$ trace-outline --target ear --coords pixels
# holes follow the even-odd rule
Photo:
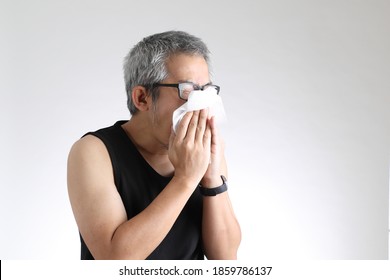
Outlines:
[[[134,104],[139,111],[148,111],[151,105],[152,100],[145,87],[141,86],[137,86],[133,88],[132,93],[132,99]]]

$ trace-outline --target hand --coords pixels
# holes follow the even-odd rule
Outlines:
[[[184,178],[192,183],[195,188],[204,175],[210,163],[211,147],[211,128],[207,121],[208,115],[208,109],[203,110],[186,113],[178,126],[176,134],[175,134],[172,129],[169,141],[168,156],[175,169],[175,177]]]
[[[210,159],[210,163],[204,176],[201,182],[202,186],[211,188],[220,186],[223,182],[222,183],[221,175],[227,176],[226,165],[224,155],[224,143],[220,137],[219,132],[216,126],[215,119],[213,116],[208,122],[211,130],[211,144],[210,153],[211,151]]]

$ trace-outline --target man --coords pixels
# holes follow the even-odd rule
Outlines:
[[[132,116],[129,121],[121,121],[110,127],[86,135],[74,144],[70,152],[68,162],[68,190],[72,207],[81,237],[81,259],[204,259],[235,259],[241,238],[240,228],[233,211],[226,188],[227,171],[222,144],[213,118],[209,117],[207,109],[186,113],[174,133],[172,126],[172,115],[175,109],[184,104],[191,90],[211,88],[219,92],[219,88],[210,82],[208,49],[201,40],[184,32],[172,31],[146,37],[133,48],[125,59],[124,68],[129,110]]]

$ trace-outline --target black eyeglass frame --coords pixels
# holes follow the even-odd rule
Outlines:
[[[204,90],[204,88],[211,86],[215,87],[215,88],[217,91],[217,95],[219,95],[220,90],[220,86],[219,86],[209,83],[202,86],[189,82],[184,82],[180,83],[168,84],[160,83],[156,83],[152,84],[151,89],[162,86],[163,87],[170,87],[177,88],[178,92],[178,97],[183,100],[187,101],[187,99],[182,98],[180,92],[180,85],[183,84],[189,84],[193,85],[195,91],[196,90]]]

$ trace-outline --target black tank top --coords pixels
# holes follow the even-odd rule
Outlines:
[[[93,135],[102,140],[108,151],[111,161],[113,169],[115,184],[125,207],[128,219],[130,219],[145,209],[151,203],[170,181],[173,177],[164,177],[157,173],[144,159],[121,126],[127,121],[118,121],[115,125],[85,134]],[[155,250],[149,255],[147,259],[169,259],[173,260],[184,259],[204,259],[204,254],[202,248],[201,232],[202,216],[202,197],[197,189],[192,195],[185,206],[168,234]],[[81,259],[94,259],[86,245],[81,235]]]

